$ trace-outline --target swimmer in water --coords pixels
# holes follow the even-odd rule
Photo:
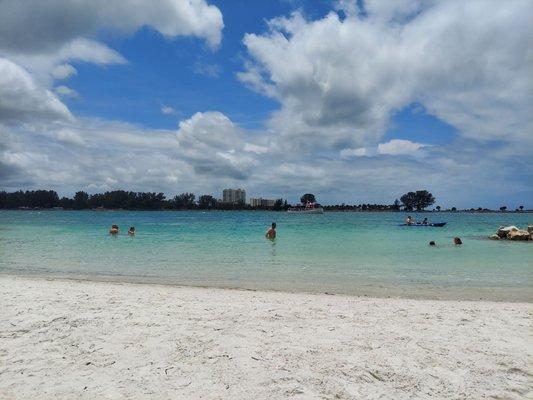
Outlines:
[[[274,221],[271,225],[271,226],[267,231],[265,235],[266,238],[271,239],[275,239],[276,237],[276,224]]]
[[[462,245],[462,241],[459,237],[455,237],[454,240],[454,244],[457,245]]]
[[[113,224],[111,227],[111,229],[109,231],[110,234],[115,235],[119,233],[119,229],[118,225]]]
[[[405,219],[407,220],[405,221],[407,225],[411,225],[415,223],[415,222],[411,216],[409,216]]]
[[[135,235],[135,227],[131,226],[128,231],[128,234],[132,236]]]

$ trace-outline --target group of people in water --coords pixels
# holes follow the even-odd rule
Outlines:
[[[265,233],[265,238],[270,239],[276,239],[276,229],[277,225],[274,221]],[[117,235],[119,232],[119,228],[117,224],[113,224],[108,232],[112,235]],[[132,236],[135,235],[135,227],[131,226],[128,230],[128,235]],[[454,237],[454,245],[462,245],[462,240],[458,237]],[[411,216],[408,216],[406,220],[406,224],[411,224],[415,223]],[[430,241],[428,246],[436,246],[436,241]],[[422,224],[428,224],[428,219],[424,217]]]
[[[110,229],[109,232],[111,235],[117,235],[119,232],[119,226],[115,224],[113,224]],[[136,227],[132,226],[128,229],[128,235],[132,236],[135,235],[135,228]]]
[[[453,241],[454,243],[454,245],[459,246],[463,244],[461,238],[457,237],[455,237]],[[430,241],[429,244],[429,246],[436,246],[436,242],[434,241]]]
[[[408,216],[405,221],[406,224],[409,225],[414,225],[418,224],[427,225],[429,224],[429,221],[427,217],[423,219],[422,223],[416,222],[416,220],[410,216]]]

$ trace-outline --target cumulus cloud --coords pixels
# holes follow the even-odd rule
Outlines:
[[[67,107],[50,91],[41,86],[35,82],[28,72],[16,64],[4,58],[0,58],[0,122],[22,122],[30,120],[41,119],[46,121],[57,120],[71,120],[73,118]]]
[[[360,157],[368,155],[368,151],[366,148],[362,147],[363,148],[345,148],[340,151],[340,154],[341,158],[346,159],[352,157]]]
[[[72,65],[68,64],[59,64],[53,68],[52,73],[51,73],[53,78],[58,80],[65,79],[77,74],[77,71]]]
[[[66,97],[74,98],[78,98],[79,96],[78,92],[73,89],[68,87],[69,86],[61,85],[54,88],[54,92],[61,96]]]
[[[255,158],[250,155],[251,149],[255,150],[255,155],[260,148],[244,142],[243,134],[228,117],[219,112],[198,112],[187,120],[180,122],[177,136],[182,156],[190,162],[197,173],[204,175],[219,176],[242,180],[249,176],[252,168],[256,163]]]
[[[377,143],[388,128],[391,115],[414,102],[422,103],[427,112],[456,127],[462,136],[480,140],[531,140],[532,123],[529,114],[533,105],[531,100],[533,60],[528,42],[532,36],[530,3],[525,0],[516,0],[493,3],[488,7],[485,1],[448,1],[444,2],[404,0],[394,2],[372,1],[364,2],[364,9],[360,9],[355,2],[341,1],[336,5],[346,11],[345,18],[333,11],[321,19],[308,20],[299,12],[269,21],[266,34],[246,34],[243,41],[250,56],[238,78],[253,89],[277,100],[281,107],[270,120],[271,128],[279,133],[285,146],[321,148],[357,148]]]
[[[428,146],[424,144],[405,140],[394,139],[390,141],[383,143],[378,144],[378,154],[399,155],[408,155],[415,154],[421,149]]]
[[[93,37],[101,31],[105,31],[129,35],[143,26],[149,26],[170,38],[178,36],[196,36],[206,40],[209,46],[214,48],[220,44],[223,25],[222,14],[216,6],[209,5],[203,0],[162,0],[147,2],[141,2],[134,0],[104,0],[82,1],[50,0],[45,2],[37,0],[5,0],[0,3],[0,48],[15,52],[37,53],[54,51],[75,39],[81,37]]]
[[[531,198],[531,189],[520,183],[533,178],[528,169],[528,160],[509,146],[480,146],[477,142],[467,141],[445,148],[428,147],[429,157],[375,156],[360,157],[360,150],[349,153],[347,158],[308,156],[302,153],[275,152],[263,145],[257,133],[245,132],[221,112],[203,112],[181,121],[177,130],[158,130],[117,121],[80,118],[73,122],[55,121],[35,124],[27,123],[15,126],[0,126],[0,180],[4,189],[13,190],[35,186],[52,188],[67,194],[83,189],[91,192],[123,188],[133,190],[163,191],[169,195],[184,191],[218,195],[224,187],[239,186],[256,195],[276,197],[281,196],[296,201],[303,192],[312,191],[322,202],[390,202],[406,191],[421,187],[430,189],[443,205],[470,206],[482,196],[491,201],[478,204],[495,206],[503,198]],[[493,168],[504,164],[506,168]]]
[[[121,55],[99,41],[98,33],[128,34],[146,24],[166,36],[195,35],[215,47],[220,41],[222,19],[217,8],[202,1],[161,1],[161,8],[134,2],[64,2],[17,2],[9,0],[0,3],[0,54],[9,54],[9,60],[0,57],[0,184],[5,190],[46,186],[68,194],[80,189],[95,191],[118,189],[161,191],[171,194],[183,191],[217,194],[223,187],[242,186],[255,195],[295,199],[310,190],[323,202],[390,202],[406,191],[423,187],[432,191],[443,205],[470,206],[477,199],[489,199],[491,207],[504,198],[533,198],[530,186],[531,127],[528,111],[531,107],[531,53],[524,38],[532,33],[525,21],[528,10],[525,1],[494,2],[489,10],[483,2],[397,0],[393,2],[365,1],[363,10],[356,1],[337,1],[337,11],[312,21],[298,13],[269,21],[267,33],[245,35],[244,42],[249,56],[238,79],[253,89],[277,101],[280,106],[259,131],[246,131],[220,111],[199,112],[181,121],[176,130],[161,130],[122,122],[79,117],[74,119],[57,94],[68,95],[70,87],[53,82],[76,75],[75,62],[83,61],[101,65],[127,63]],[[383,139],[393,114],[413,102],[419,102],[425,111],[456,127],[458,134],[449,143],[428,147],[425,140]],[[198,28],[176,28],[176,12],[190,16],[191,24],[206,11]],[[174,116],[174,108],[162,105],[161,113]],[[57,16],[71,15],[61,28]],[[121,16],[114,25],[111,16]]]

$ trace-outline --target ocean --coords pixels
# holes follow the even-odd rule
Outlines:
[[[273,290],[336,293],[388,297],[483,299],[521,301],[533,301],[533,242],[490,241],[486,238],[501,225],[514,225],[524,228],[533,222],[533,213],[411,213],[418,220],[428,216],[431,222],[448,222],[444,228],[415,228],[397,226],[406,218],[406,213],[326,212],[321,215],[296,215],[283,212],[119,211],[0,211],[0,273],[52,277]],[[278,224],[278,237],[273,241],[265,239],[264,234],[272,221]],[[119,224],[121,231],[116,237],[107,234],[111,224]],[[128,226],[136,226],[137,233],[133,238],[127,235]],[[453,245],[454,236],[460,236],[464,244],[460,246]],[[436,247],[427,246],[430,239],[437,243]]]

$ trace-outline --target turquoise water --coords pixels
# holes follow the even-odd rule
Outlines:
[[[222,212],[42,211],[1,211],[0,216],[0,273],[38,275],[245,288],[416,297],[465,298],[484,298],[532,301],[533,243],[497,242],[484,239],[500,225],[514,225],[524,227],[533,222],[533,214],[520,213],[488,214],[464,213],[434,213],[415,216],[419,219],[427,215],[433,222],[448,221],[445,228],[414,228],[397,226],[406,216],[402,213],[325,213],[321,215],[301,215],[267,212]],[[278,222],[278,237],[275,241],[265,240],[264,233],[272,221]],[[107,233],[112,223],[118,224],[122,231],[116,238]],[[461,236],[465,245],[457,247],[452,244],[453,236]],[[130,225],[136,226],[137,236],[129,237],[125,232]],[[437,241],[437,248],[428,247],[429,240]]]

